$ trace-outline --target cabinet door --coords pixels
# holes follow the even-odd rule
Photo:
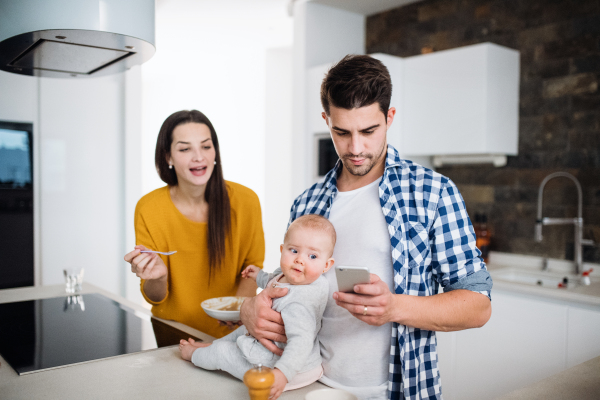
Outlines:
[[[457,154],[484,153],[485,146],[486,90],[486,65],[485,48],[480,45],[405,58],[403,105],[402,122],[404,153],[412,155]]]
[[[575,307],[569,307],[567,334],[568,339],[567,348],[567,368],[570,368],[600,355],[600,340],[597,339],[600,337],[600,310],[596,309],[587,309]]]
[[[437,343],[438,365],[441,374],[442,386],[442,392],[445,400],[450,400],[457,399],[456,394],[456,351],[456,337],[459,332],[436,332]]]
[[[440,368],[444,398],[449,399],[491,399],[528,385],[565,369],[567,306],[548,302],[505,292],[495,291],[493,295],[491,320],[482,328],[440,335]],[[441,358],[450,356],[454,357],[450,362]]]
[[[518,149],[519,53],[515,50],[489,43],[482,43],[474,45],[405,58],[404,65],[402,113],[399,121],[402,125],[402,152],[410,156],[478,154],[517,154]]]

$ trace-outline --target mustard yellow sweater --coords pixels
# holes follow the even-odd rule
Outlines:
[[[230,332],[228,328],[219,326],[217,321],[206,314],[201,307],[202,301],[210,298],[235,295],[241,279],[241,271],[248,265],[252,264],[262,268],[264,259],[265,247],[259,199],[252,190],[236,183],[226,181],[231,205],[231,232],[227,242],[224,260],[218,272],[214,272],[209,285],[209,268],[207,242],[207,223],[197,223],[188,219],[176,208],[171,199],[168,186],[156,190],[142,197],[136,206],[135,219],[136,243],[158,251],[178,251],[173,256],[161,256],[168,269],[168,290],[165,299],[159,302],[152,302],[143,291],[144,279],[141,283],[142,294],[148,302],[152,304],[152,313],[158,317],[180,322],[218,338]]]

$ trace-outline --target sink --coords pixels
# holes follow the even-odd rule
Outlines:
[[[584,270],[594,270],[590,276],[590,285],[585,285],[581,283],[580,277],[575,274],[573,262],[568,260],[548,259],[546,264],[541,257],[506,253],[490,252],[490,258],[487,267],[494,282],[492,290],[492,298],[495,290],[517,293],[564,301],[570,301],[595,306],[600,306],[600,264],[584,263]],[[564,277],[568,278],[567,288],[559,288],[557,284],[562,283]],[[544,264],[548,266],[547,270],[541,270]]]
[[[558,289],[559,283],[562,283],[565,277],[568,279],[567,290],[581,286],[580,279],[576,274],[563,274],[555,272],[541,271],[536,271],[514,268],[504,268],[492,272],[492,276],[494,280],[500,280],[509,282],[541,287]]]

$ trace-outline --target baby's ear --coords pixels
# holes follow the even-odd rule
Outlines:
[[[280,247],[280,253],[282,253],[283,249],[283,244],[281,244]]]
[[[327,272],[333,265],[335,261],[334,258],[329,258],[326,263],[325,266],[323,273]]]

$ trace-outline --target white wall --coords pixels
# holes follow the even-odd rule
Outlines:
[[[289,218],[289,211],[294,198],[290,177],[292,173],[292,103],[292,47],[269,49],[266,55],[266,92],[265,115],[266,119],[265,140],[265,199],[263,205],[263,216],[266,248],[265,265],[265,270],[271,272],[279,266],[280,253],[279,246],[282,242]]]
[[[124,294],[124,178],[124,146],[124,78],[122,74],[99,78],[74,79],[36,78],[0,72],[0,119],[34,123],[34,178],[35,282],[37,286],[64,283],[62,268],[85,268],[84,282],[90,282],[114,293]]]
[[[142,189],[144,193],[165,185],[157,176],[154,165],[154,153],[157,135],[163,121],[173,112],[185,109],[198,109],[207,115],[216,129],[220,142],[225,178],[252,188],[264,204],[265,182],[264,146],[265,134],[265,52],[268,47],[290,46],[292,38],[292,20],[287,15],[284,2],[272,0],[257,0],[250,2],[243,0],[215,1],[172,0],[158,4],[156,22],[157,54],[142,67],[143,112],[142,139]]]
[[[142,140],[142,87],[141,66],[136,66],[125,72],[124,124],[125,136],[123,145],[124,155],[124,229],[125,235],[124,240],[125,252],[129,252],[135,245],[134,213],[136,205],[142,193],[142,150],[141,146]],[[130,272],[129,264],[125,264],[125,295],[128,300],[147,305],[140,292],[140,279]]]
[[[78,80],[47,78],[40,78],[39,107],[41,143],[41,231],[42,281],[44,285],[63,282],[62,269],[85,267],[85,281],[92,282],[114,293],[122,293],[123,272],[122,268],[124,251],[123,160],[123,74],[104,77]]]
[[[313,166],[315,161],[313,132],[308,129],[307,121],[312,117],[308,114],[310,100],[306,88],[308,80],[308,70],[312,67],[324,64],[337,62],[347,54],[365,54],[365,19],[363,15],[311,2],[296,2],[293,9],[294,17],[293,91],[293,126],[292,191],[296,197],[313,183]]]

